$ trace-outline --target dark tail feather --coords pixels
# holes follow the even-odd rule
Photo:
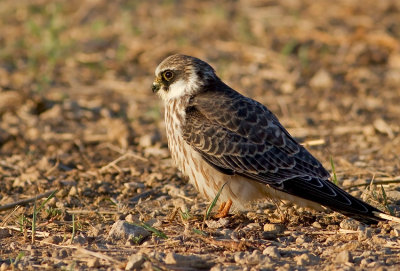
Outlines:
[[[374,224],[384,220],[390,220],[400,222],[400,218],[394,217],[386,214],[361,200],[354,197],[338,187],[328,180],[314,179],[309,180],[300,178],[294,178],[283,182],[283,187],[277,187],[277,189],[285,192],[320,204],[344,215],[355,219],[366,224]]]

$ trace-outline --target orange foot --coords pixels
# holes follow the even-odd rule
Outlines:
[[[229,198],[227,202],[223,202],[220,206],[218,212],[214,217],[215,218],[223,218],[227,216],[229,212],[231,205],[232,207],[232,202]]]

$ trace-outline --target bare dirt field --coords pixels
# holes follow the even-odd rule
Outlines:
[[[267,200],[255,203],[246,213],[234,213],[223,219],[204,218],[208,204],[173,166],[167,146],[161,101],[150,91],[155,68],[164,57],[174,53],[193,55],[209,62],[225,82],[242,93],[261,102],[274,112],[293,136],[304,145],[331,171],[333,160],[339,186],[386,212],[400,217],[400,2],[396,0],[328,0],[172,1],[98,1],[2,0],[0,4],[0,270],[339,270],[400,270],[400,226],[389,222],[367,227],[336,213],[322,213],[281,204],[289,220],[282,224],[277,207]]]

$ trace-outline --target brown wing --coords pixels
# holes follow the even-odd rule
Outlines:
[[[186,113],[186,120],[183,133],[185,140],[203,155],[203,158],[213,165],[232,173],[242,174],[266,183],[278,185],[284,181],[296,177],[304,176],[329,179],[329,174],[317,160],[303,147],[298,144],[281,125],[277,119],[266,107],[255,101],[245,97],[223,85],[227,91],[207,91],[193,97]]]
[[[192,97],[189,108],[187,106],[185,124],[183,128],[183,136],[186,142],[198,151],[207,162],[218,170],[226,174],[238,174],[263,183],[268,184],[277,189],[321,204],[368,223],[376,221],[371,211],[379,211],[373,207],[353,197],[329,181],[330,174],[324,169],[320,162],[316,159],[303,147],[297,143],[283,127],[275,116],[263,105],[236,92],[221,82],[216,82],[211,89]]]

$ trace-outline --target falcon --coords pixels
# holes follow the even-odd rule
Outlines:
[[[156,77],[151,90],[160,96],[165,106],[165,120],[168,143],[172,158],[179,170],[184,174],[200,193],[209,200],[215,198],[218,191],[222,191],[219,199],[222,203],[219,216],[226,216],[231,206],[238,210],[245,210],[249,203],[260,198],[289,201],[301,206],[322,211],[328,208],[367,224],[374,224],[381,220],[393,218],[374,207],[352,196],[331,182],[329,173],[316,158],[294,139],[282,125],[274,114],[257,101],[242,95],[221,81],[211,66],[198,58],[177,54],[168,57],[159,64],[155,71]]]

